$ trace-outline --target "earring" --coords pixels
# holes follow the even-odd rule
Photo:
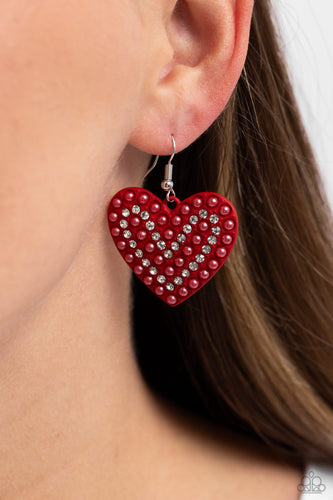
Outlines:
[[[236,240],[238,229],[238,219],[236,211],[231,202],[221,195],[213,192],[199,192],[182,201],[176,197],[172,178],[173,170],[172,162],[176,151],[175,139],[171,135],[173,152],[168,163],[165,167],[165,175],[160,187],[167,193],[164,202],[150,191],[137,187],[131,187],[120,190],[111,200],[107,212],[109,228],[116,246],[125,261],[140,280],[155,294],[170,306],[178,305],[190,297],[207,283],[222,266],[230,254]],[[158,162],[158,155],[145,177],[151,172]],[[169,208],[168,202],[175,202],[175,208]]]

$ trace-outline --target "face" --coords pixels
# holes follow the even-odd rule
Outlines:
[[[140,107],[141,92],[149,54],[149,31],[143,21],[143,8],[148,10],[148,2],[135,0],[2,0],[0,6],[0,231],[0,329],[9,318],[18,317],[51,291],[70,266],[81,245],[88,226],[110,184],[117,160],[127,143]]]

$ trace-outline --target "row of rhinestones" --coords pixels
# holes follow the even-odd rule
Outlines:
[[[212,235],[209,236],[207,241],[209,245],[202,245],[202,254],[195,255],[195,261],[189,263],[188,269],[184,269],[181,273],[183,277],[190,277],[190,271],[196,271],[198,268],[198,263],[202,263],[205,259],[205,254],[211,253],[211,245],[217,244],[217,239],[215,235],[219,235],[221,231],[220,226],[213,226],[211,229]],[[168,259],[173,257],[173,251],[179,250],[179,243],[183,243],[187,240],[185,234],[190,234],[192,231],[192,226],[186,223],[183,227],[183,233],[178,234],[177,241],[171,242],[171,250],[166,248],[166,242],[160,239],[161,235],[157,232],[152,233],[152,239],[157,242],[157,246],[160,250],[164,250],[164,257]],[[155,229],[155,223],[148,220],[150,216],[149,212],[145,210],[141,211],[140,205],[132,205],[131,213],[138,215],[141,213],[141,218],[147,221],[145,226],[147,230],[152,231]],[[207,210],[203,209],[199,211],[199,216],[193,215],[190,217],[189,221],[193,226],[199,222],[199,217],[204,220],[209,216]],[[131,231],[127,230],[128,224],[127,220],[124,219],[120,221],[120,227],[124,229],[123,234],[126,239],[132,238]],[[219,216],[212,213],[209,219],[212,224],[217,224],[219,221]],[[164,275],[158,275],[156,280],[163,285],[167,279]],[[173,281],[177,285],[181,285],[183,281],[182,277],[176,276]],[[128,218],[131,212],[127,207],[122,212],[123,217]],[[144,267],[149,267],[150,263],[149,259],[143,258],[141,262]],[[152,266],[149,271],[152,276],[157,275],[158,271],[156,267]],[[137,249],[135,255],[140,259],[143,255],[143,250]],[[129,244],[132,248],[136,248],[137,244],[135,240],[131,240]],[[169,291],[174,289],[173,283],[167,283],[166,287]]]

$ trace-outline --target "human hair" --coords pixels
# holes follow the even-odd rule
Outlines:
[[[191,298],[175,308],[170,307],[154,296],[137,278],[133,277],[133,339],[137,359],[145,380],[155,391],[179,405],[221,426],[235,430],[267,445],[274,453],[288,457],[300,464],[315,460],[329,463],[333,462],[333,342],[332,313],[333,309],[331,217],[314,156],[304,129],[288,75],[279,37],[268,0],[255,0],[247,59],[236,88],[226,108],[212,126],[188,148],[176,156],[174,163],[175,191],[181,200],[199,191],[215,191],[229,198],[237,210],[239,221],[239,234],[229,259],[211,281]],[[145,188],[160,194],[161,170],[157,167],[147,178]]]

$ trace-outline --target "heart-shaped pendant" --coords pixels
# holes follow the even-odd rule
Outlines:
[[[221,267],[229,256],[236,240],[238,229],[238,220],[236,211],[230,201],[217,193],[207,192],[198,193],[182,201],[175,197],[169,198],[176,203],[175,208],[169,208],[166,200],[162,201],[151,192],[141,188],[132,187],[121,190],[111,200],[108,209],[108,221],[111,234],[120,254],[132,270],[147,287],[170,306],[176,306],[190,297],[207,283]]]

